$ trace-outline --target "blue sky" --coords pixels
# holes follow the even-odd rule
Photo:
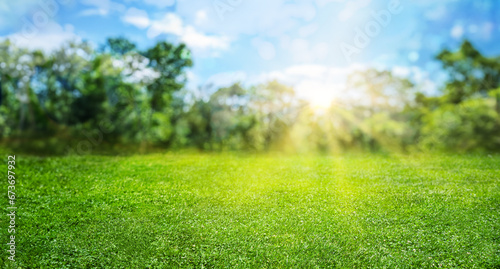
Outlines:
[[[2,39],[9,38],[21,46],[42,48],[48,52],[68,40],[87,40],[98,46],[108,37],[125,36],[145,48],[160,40],[167,40],[175,43],[184,42],[192,49],[195,65],[189,72],[189,88],[208,84],[225,85],[239,80],[249,84],[262,82],[271,79],[278,79],[295,87],[299,94],[317,103],[341,96],[347,91],[344,86],[346,76],[354,70],[373,67],[390,69],[402,76],[409,76],[421,83],[430,91],[436,90],[437,84],[443,79],[438,63],[432,59],[443,48],[455,49],[465,37],[469,39],[486,55],[500,55],[500,0],[421,0],[409,1],[399,0],[297,0],[293,1],[275,0],[124,0],[19,0],[0,3],[0,35]]]

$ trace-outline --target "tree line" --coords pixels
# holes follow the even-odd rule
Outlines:
[[[293,88],[275,81],[252,86],[236,83],[228,87],[216,88],[212,85],[201,86],[197,89],[186,89],[186,72],[193,64],[189,49],[183,44],[176,45],[160,41],[150,48],[142,50],[125,38],[110,38],[101,47],[93,48],[88,42],[69,42],[51,53],[17,47],[7,39],[0,44],[0,137],[6,145],[17,143],[53,147],[74,142],[106,129],[102,139],[106,145],[127,145],[172,149],[191,148],[214,151],[230,150],[249,151],[321,152],[328,153],[354,150],[385,151],[437,150],[442,151],[500,151],[500,57],[485,57],[467,40],[456,51],[444,50],[436,55],[447,75],[447,80],[438,93],[431,95],[424,94],[426,86],[386,70],[371,69],[355,72],[348,77],[346,98],[332,102],[331,106],[320,111],[296,95]]]

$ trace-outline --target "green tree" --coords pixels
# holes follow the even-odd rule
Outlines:
[[[111,53],[109,54],[116,55],[124,55],[130,52],[138,50],[136,44],[132,42],[124,37],[116,37],[114,38],[108,38],[103,46],[101,46],[101,51]]]
[[[160,142],[169,143],[172,138],[173,128],[171,124],[172,109],[170,105],[172,101],[172,94],[184,87],[186,80],[185,72],[186,68],[190,67],[194,64],[191,59],[190,52],[183,43],[177,46],[166,42],[158,42],[154,47],[149,49],[142,54],[149,60],[148,66],[160,74],[152,83],[147,86],[148,98],[150,105],[149,123],[146,127],[151,133],[150,140]]]
[[[495,94],[496,104],[496,110],[500,115],[500,92],[495,91],[500,87],[500,57],[487,57],[482,55],[470,42],[466,40],[462,44],[458,50],[454,52],[445,49],[436,57],[442,64],[444,68],[448,73],[449,78],[445,88],[445,99],[453,104],[457,104],[475,95],[486,97],[490,93]]]

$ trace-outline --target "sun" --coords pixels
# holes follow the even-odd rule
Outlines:
[[[334,85],[329,85],[315,82],[317,83],[308,83],[308,85],[299,85],[296,90],[298,95],[302,98],[310,103],[311,108],[318,110],[323,110],[328,109],[331,105],[337,98],[339,92],[339,88]]]
[[[327,98],[326,96],[318,95],[310,95],[312,96],[308,98],[305,100],[309,101],[310,105],[311,108],[315,110],[324,110],[328,109],[331,105],[333,101],[333,98]]]

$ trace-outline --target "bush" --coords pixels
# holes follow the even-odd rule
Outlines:
[[[494,108],[492,100],[488,99],[472,99],[463,102],[457,105],[449,104],[440,107],[424,116],[423,121],[422,135],[420,140],[420,144],[424,149],[453,151],[460,151],[462,152],[475,150],[482,151],[491,151],[500,149],[500,118]]]

